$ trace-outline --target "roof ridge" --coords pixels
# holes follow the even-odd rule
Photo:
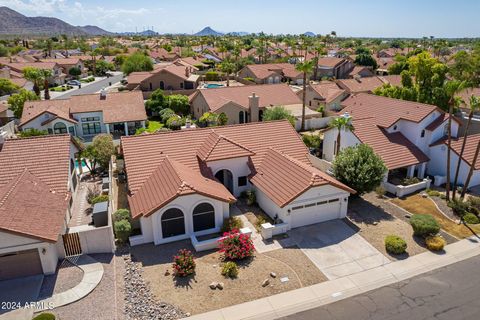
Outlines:
[[[280,151],[279,151],[272,147],[269,148],[269,149],[279,154],[290,162],[298,167],[303,170],[310,173],[311,177],[309,185],[312,186],[317,177],[322,179],[323,180],[329,182],[316,172],[312,171],[314,170],[308,170],[311,168],[307,166],[307,165],[292,157]]]
[[[23,168],[25,169],[15,178],[11,180],[14,181],[13,185],[11,186],[0,200],[0,207],[3,206],[3,205],[13,191],[17,186],[21,179],[26,173],[28,170],[27,168]]]

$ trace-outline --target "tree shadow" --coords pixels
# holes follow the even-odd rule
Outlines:
[[[348,216],[353,222],[358,223],[364,223],[368,225],[373,225],[381,222],[382,221],[391,221],[395,219],[392,215],[385,211],[380,205],[376,205],[365,199],[361,197],[356,197],[350,201],[348,212]]]

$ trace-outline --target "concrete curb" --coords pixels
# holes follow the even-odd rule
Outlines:
[[[388,285],[461,261],[480,254],[480,243],[478,239],[471,237],[446,246],[443,253],[424,252],[404,260],[394,262],[372,269],[367,270],[341,278],[294,290],[244,303],[185,318],[191,320],[227,320],[250,319],[274,319],[321,306]]]

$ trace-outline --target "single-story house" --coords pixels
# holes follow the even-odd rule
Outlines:
[[[134,134],[136,129],[145,127],[145,121],[147,120],[142,93],[138,91],[111,93],[102,90],[100,94],[93,94],[73,96],[67,99],[45,100],[30,101],[26,102],[23,111],[19,126],[19,130],[26,130],[31,128],[48,131],[49,134],[62,134],[69,133],[74,136],[89,140],[98,134],[103,133],[111,134],[116,138],[122,135],[127,135]]]
[[[79,69],[81,73],[79,76],[81,78],[86,77],[88,74],[88,69],[86,68],[83,60],[77,57],[71,57],[67,58],[45,59],[40,60],[43,62],[56,63],[62,68],[62,72],[68,76],[66,77],[71,77],[69,73],[71,68],[75,68]]]
[[[286,223],[289,229],[332,219],[345,218],[350,193],[355,191],[312,166],[308,156],[308,150],[289,122],[283,121],[261,122],[238,125],[167,132],[160,134],[123,137],[121,141],[128,184],[128,198],[134,225],[140,229],[140,235],[134,237],[136,244],[153,242],[159,244],[217,232],[221,229],[224,219],[230,217],[230,206],[243,191],[254,190],[259,205],[272,219]]]
[[[0,153],[0,280],[2,280],[39,274],[55,274],[58,260],[65,256],[62,237],[66,232],[68,222],[71,216],[70,210],[77,183],[77,178],[74,168],[75,153],[80,151],[69,135],[58,135],[6,140]]]
[[[348,95],[345,90],[340,88],[335,82],[327,81],[322,81],[317,84],[309,84],[306,88],[306,104],[308,105],[309,109],[317,111],[319,108],[323,108],[323,115],[328,116],[335,114],[339,111],[341,107],[341,103]],[[297,96],[301,99],[303,99],[303,89],[297,92]]]
[[[286,63],[279,63],[277,64],[266,64],[246,65],[243,69],[239,71],[238,76],[241,78],[252,78],[255,83],[260,84],[269,84],[285,82],[289,82],[301,85],[303,82],[303,73],[296,70],[294,64]]]
[[[8,67],[11,71],[16,72],[19,74],[23,74],[23,70],[28,67],[40,69],[49,70],[52,72],[52,76],[48,80],[50,84],[61,85],[65,83],[66,75],[63,71],[59,64],[55,62],[24,62],[20,63],[2,63],[3,65]]]
[[[349,74],[349,78],[354,78],[358,77],[363,78],[368,77],[372,77],[374,74],[371,67],[361,66],[355,66]]]

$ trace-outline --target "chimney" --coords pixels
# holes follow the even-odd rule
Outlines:
[[[355,74],[353,78],[358,82],[361,83],[361,76],[359,74],[356,74],[356,76]]]
[[[105,88],[102,88],[100,91],[100,100],[105,100],[107,96],[107,92]]]
[[[190,71],[188,67],[185,67],[185,76],[188,77],[190,76]]]
[[[249,95],[249,102],[250,116],[251,122],[257,122],[260,120],[259,117],[259,97],[257,97],[254,91],[250,97]]]

